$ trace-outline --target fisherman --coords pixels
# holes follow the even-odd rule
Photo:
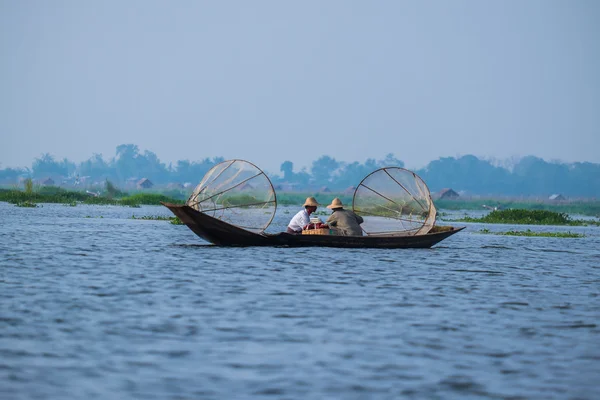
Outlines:
[[[310,223],[310,215],[316,211],[319,204],[314,197],[308,197],[303,205],[304,209],[298,212],[291,220],[287,228],[287,233],[296,234],[300,234]]]
[[[362,236],[362,230],[360,226],[364,221],[363,218],[352,211],[344,209],[341,201],[339,198],[335,198],[327,208],[331,209],[332,213],[326,221],[330,228],[337,230],[337,235],[346,236]]]

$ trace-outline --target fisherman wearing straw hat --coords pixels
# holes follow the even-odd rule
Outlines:
[[[345,210],[341,201],[339,198],[335,198],[327,208],[331,209],[332,213],[326,222],[329,226],[337,231],[337,235],[348,236],[362,236],[362,230],[360,226],[364,221],[362,217],[349,210]]]
[[[310,224],[310,214],[316,211],[319,204],[314,197],[308,197],[303,205],[304,209],[298,212],[291,220],[287,228],[287,233],[298,234],[302,232],[302,230]]]

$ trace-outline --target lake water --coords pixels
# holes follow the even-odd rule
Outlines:
[[[141,208],[47,205],[31,210],[0,202],[0,398],[5,399],[399,399],[597,399],[600,392],[600,227],[522,227],[518,229],[571,231],[588,235],[579,239],[509,237],[479,234],[482,225],[474,224],[431,249],[397,250],[305,248],[221,248],[208,245],[186,228],[163,221],[133,220],[131,215],[169,215],[167,208],[146,206]],[[272,230],[283,229],[296,208],[279,211]],[[507,230],[515,226],[486,225],[491,230]]]

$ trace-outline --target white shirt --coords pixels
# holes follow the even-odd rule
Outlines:
[[[305,207],[304,209],[298,212],[291,220],[288,226],[288,227],[296,232],[298,232],[302,230],[304,226],[310,223],[310,217]]]

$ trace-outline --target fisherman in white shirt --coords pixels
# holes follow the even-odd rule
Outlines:
[[[300,234],[305,227],[310,223],[310,215],[315,212],[319,204],[314,197],[308,197],[303,205],[304,209],[298,212],[291,220],[287,228],[287,233],[296,234]]]

